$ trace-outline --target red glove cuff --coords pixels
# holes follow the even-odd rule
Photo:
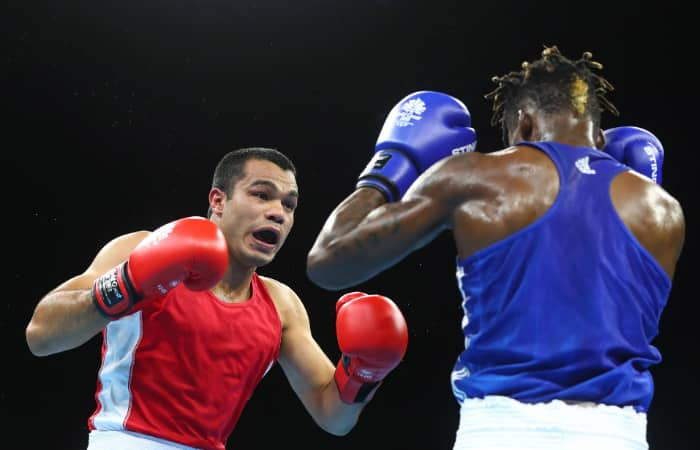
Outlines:
[[[366,383],[358,380],[352,377],[349,372],[350,358],[344,355],[338,362],[334,377],[342,400],[346,403],[367,403],[372,399],[377,389],[381,384],[381,380],[374,382]]]

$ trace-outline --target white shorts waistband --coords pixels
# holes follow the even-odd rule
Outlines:
[[[545,403],[527,404],[507,397],[495,396],[488,396],[482,399],[465,399],[461,407],[459,428],[457,432],[454,450],[523,450],[527,449],[550,450],[649,450],[646,440],[647,414],[637,412],[631,407],[622,407],[592,404],[571,404],[558,400]]]
[[[94,430],[89,433],[89,439],[88,450],[113,450],[117,449],[122,450],[198,450],[198,449],[147,435],[126,431],[108,431]]]

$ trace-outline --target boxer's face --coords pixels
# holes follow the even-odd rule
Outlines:
[[[293,173],[282,169],[273,163],[265,160],[252,159],[246,162],[244,175],[233,188],[231,197],[225,201],[223,213],[219,225],[227,238],[233,259],[245,267],[258,267],[270,263],[285,241],[294,223],[294,214],[298,200],[298,187]]]

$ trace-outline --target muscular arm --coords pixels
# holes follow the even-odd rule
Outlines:
[[[450,192],[451,186],[449,168],[441,161],[420,176],[401,201],[393,203],[384,203],[384,198],[379,192],[369,188],[358,189],[339,204],[328,218],[307,257],[307,274],[314,283],[327,289],[337,290],[361,283],[400,261],[412,252],[427,244],[449,226],[451,205]]]
[[[283,307],[284,327],[280,355],[278,361],[294,391],[316,423],[327,432],[336,435],[346,435],[355,425],[364,404],[349,404],[342,401],[334,379],[335,366],[319,346],[312,336],[307,312],[297,295],[285,286],[270,289],[271,294],[286,297],[281,303]]]
[[[37,356],[45,356],[75,348],[86,342],[102,330],[108,322],[93,305],[91,290],[94,280],[127,258],[133,248],[146,236],[149,232],[136,232],[116,238],[102,248],[86,271],[66,281],[51,291],[40,300],[26,329],[26,338],[30,351]]]

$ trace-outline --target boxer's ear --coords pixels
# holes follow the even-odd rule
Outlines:
[[[599,150],[603,150],[605,146],[606,142],[605,136],[602,130],[603,129],[597,128],[597,133],[595,134],[594,141],[597,149]]]
[[[223,211],[223,206],[227,198],[227,196],[225,192],[218,188],[215,187],[210,190],[208,200],[209,198],[209,218],[216,218],[220,217]]]

